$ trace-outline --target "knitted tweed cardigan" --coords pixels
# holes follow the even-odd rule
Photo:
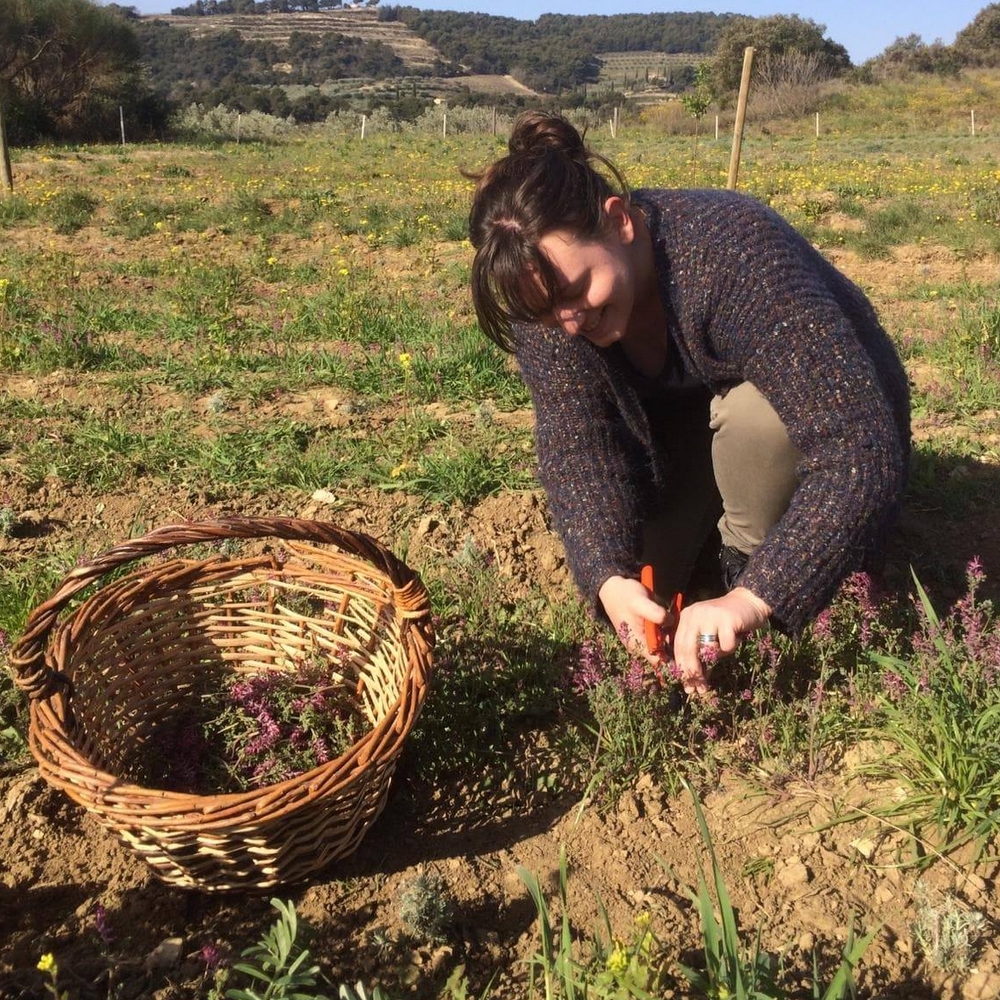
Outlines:
[[[651,234],[659,290],[667,318],[671,363],[718,394],[749,380],[774,407],[804,458],[798,469],[798,484],[787,511],[752,555],[739,581],[772,608],[772,625],[795,633],[827,606],[841,582],[853,571],[876,566],[903,498],[909,461],[909,397],[907,379],[899,359],[866,296],[775,212],[747,196],[720,190],[642,190],[632,193],[633,205],[642,211]],[[656,491],[675,488],[619,346],[601,350],[585,339],[537,324],[524,324],[512,330],[517,362],[533,399],[539,475],[575,581],[585,597],[596,604],[599,587],[611,575],[638,576],[642,520]]]

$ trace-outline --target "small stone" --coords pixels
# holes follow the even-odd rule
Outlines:
[[[810,873],[799,856],[792,856],[787,861],[785,865],[776,872],[776,880],[783,886],[790,889],[806,884],[810,881]]]
[[[335,494],[328,490],[320,488],[320,489],[315,490],[311,497],[312,500],[318,503],[327,505],[336,503],[337,499]]]
[[[800,937],[798,941],[798,948],[801,953],[808,954],[814,952],[816,944],[815,937],[811,932],[805,932]]]
[[[179,936],[165,939],[150,952],[145,961],[145,965],[148,971],[164,971],[175,968],[180,962],[183,955],[184,941]]]

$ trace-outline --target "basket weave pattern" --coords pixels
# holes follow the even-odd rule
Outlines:
[[[43,776],[113,830],[169,884],[209,891],[268,887],[300,879],[354,850],[385,804],[399,752],[420,711],[428,684],[433,641],[427,592],[417,575],[372,538],[322,522],[285,518],[234,518],[164,527],[116,547],[71,571],[50,599],[34,610],[10,657],[16,682],[30,697],[29,745]],[[232,672],[295,671],[305,662],[336,663],[335,686],[366,724],[364,734],[341,756],[290,779],[244,792],[205,794],[154,787],[159,738],[211,685]],[[166,557],[167,550],[211,542],[218,551],[205,558]],[[73,599],[96,582],[99,587],[80,604]]]

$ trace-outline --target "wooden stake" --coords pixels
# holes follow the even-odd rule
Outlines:
[[[126,145],[124,114],[123,108],[120,104],[119,110],[120,114],[120,123],[121,143],[123,147]]]
[[[13,193],[13,178],[3,113],[3,104],[0,100],[0,180],[7,191]]]
[[[735,190],[737,185],[742,141],[754,51],[753,47],[747,47],[744,52],[744,58],[732,148],[727,186],[728,190]]]

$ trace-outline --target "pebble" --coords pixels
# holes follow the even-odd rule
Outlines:
[[[799,856],[791,856],[787,861],[776,873],[776,879],[783,886],[787,888],[794,888],[810,882],[810,873]]]
[[[172,937],[163,940],[146,958],[145,964],[148,971],[161,971],[171,969],[178,965],[182,957],[184,943],[181,937]]]

